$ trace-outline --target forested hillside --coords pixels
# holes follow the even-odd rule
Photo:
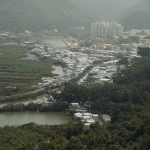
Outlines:
[[[122,25],[123,25],[125,30],[136,29],[150,29],[150,11],[137,11],[131,14],[127,17],[121,21]]]
[[[86,13],[70,3],[68,0],[41,0],[15,0],[11,1],[7,0],[0,0],[1,5],[0,6],[0,27],[6,30],[21,31],[26,29],[30,30],[35,31],[42,29],[51,29],[72,26],[75,22],[75,25],[82,25],[83,21],[85,23],[90,23],[92,20],[90,16]]]
[[[150,1],[148,0],[143,0],[143,1],[136,5],[132,7],[131,7],[125,11],[120,15],[120,19],[123,26],[124,26],[125,30],[136,29],[150,29]]]
[[[72,3],[81,9],[93,16],[97,19],[102,20],[108,20],[113,21],[111,20],[116,20],[120,13],[121,13],[127,9],[128,8],[134,5],[139,3],[142,0],[131,0],[133,1],[128,0],[124,1],[125,0],[70,0],[71,4]]]
[[[37,0],[15,0],[11,1],[7,0],[0,0],[0,29],[19,32],[19,31],[30,30],[34,31],[46,29],[48,30],[56,28],[63,29],[68,28],[66,27],[83,26],[90,27],[90,23],[96,20],[113,20],[126,9],[130,6],[135,4],[139,2],[141,0],[132,0],[132,3],[128,0],[125,2],[122,0],[118,1],[118,0],[83,0],[41,0],[43,1]]]

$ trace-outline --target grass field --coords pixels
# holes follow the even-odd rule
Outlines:
[[[18,60],[19,58],[24,57],[26,56],[27,50],[21,48],[16,46],[0,46],[0,96],[7,96],[16,94],[21,93],[27,92],[34,89],[38,82],[41,82],[41,79],[43,76],[48,77],[52,77],[53,75],[51,72],[52,62],[48,61],[24,61]]]

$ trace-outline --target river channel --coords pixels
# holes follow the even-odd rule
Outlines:
[[[23,34],[19,37],[26,37],[30,40],[36,41],[41,43],[42,44],[47,45],[49,47],[61,49],[64,49],[68,47],[66,45],[61,38],[56,38],[49,36],[45,36],[33,35],[27,34]]]
[[[22,37],[28,37],[30,41],[31,40],[34,40],[40,42],[41,44],[45,44],[49,47],[61,49],[65,49],[67,48],[65,43],[59,38],[53,38],[49,36],[43,36],[33,35],[27,34],[23,34]],[[20,60],[31,61],[39,61],[39,58],[35,55],[31,54],[28,52],[26,57],[21,58]],[[63,69],[62,67],[57,65],[53,65],[52,68],[53,68],[52,73],[55,74],[63,75]]]

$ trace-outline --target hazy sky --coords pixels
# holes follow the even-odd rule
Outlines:
[[[120,5],[122,5],[122,8],[127,9],[125,8],[130,7],[135,5],[144,0],[109,0]]]

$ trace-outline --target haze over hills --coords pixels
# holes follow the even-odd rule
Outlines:
[[[143,0],[131,0],[133,1],[128,0],[124,1],[126,0],[70,0],[70,2],[77,6],[81,9],[95,17],[99,19],[109,20],[113,20],[117,18],[117,16],[128,8],[136,4],[137,4]]]
[[[136,5],[129,8],[121,15],[124,19],[121,19],[121,22],[125,28],[125,30],[134,29],[141,29],[145,28],[146,29],[150,29],[150,1],[148,0],[143,0],[143,1]]]
[[[84,23],[88,23],[92,21],[92,17],[88,14],[81,10],[79,8],[72,4],[67,0],[38,0],[15,0],[11,1],[7,0],[0,0],[1,5],[0,6],[0,26],[2,27],[6,30],[13,30],[15,31],[28,29],[34,31],[42,29],[48,29],[60,27],[66,27],[71,26],[75,23],[77,25],[81,25]]]
[[[124,11],[121,15],[123,17],[125,17],[135,12],[136,11],[146,11],[150,10],[150,6],[149,8],[150,4],[150,1],[148,0],[142,0],[141,2],[137,3],[137,4],[130,7]]]
[[[142,0],[132,0],[132,2],[130,2],[130,0],[123,1],[125,0],[41,0],[15,0],[11,1],[7,0],[0,0],[1,5],[0,6],[0,28],[5,29],[3,30],[21,31],[26,30],[24,29],[35,31],[45,29],[64,28],[76,26],[83,26],[90,27],[90,23],[94,21],[95,20],[114,20],[120,14],[128,8],[136,4]]]

